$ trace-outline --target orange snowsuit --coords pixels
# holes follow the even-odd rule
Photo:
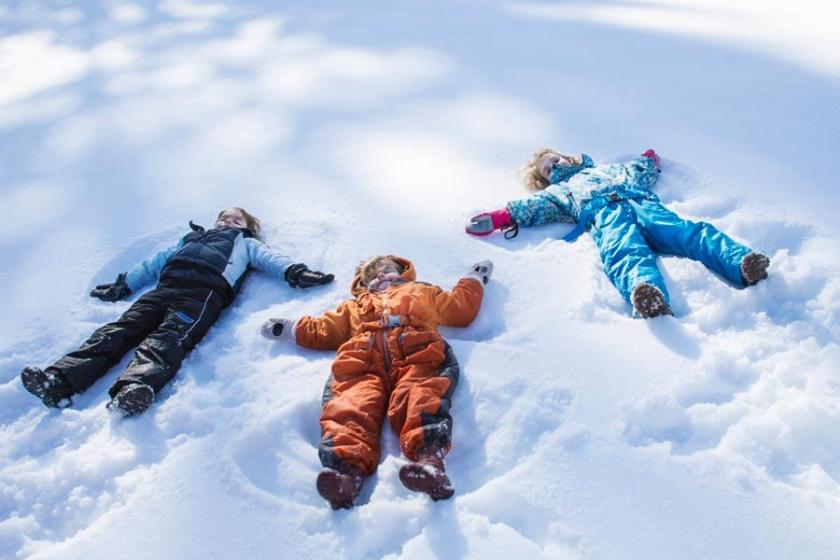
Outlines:
[[[304,316],[296,323],[295,338],[298,345],[314,349],[338,349],[338,355],[332,366],[332,374],[325,388],[320,422],[322,433],[319,455],[323,466],[337,469],[342,463],[354,464],[369,475],[376,470],[380,456],[380,431],[386,412],[393,430],[399,434],[401,448],[406,457],[415,461],[417,450],[432,443],[447,451],[451,444],[450,398],[458,379],[459,369],[451,348],[437,331],[438,324],[466,328],[476,316],[482,302],[484,287],[480,280],[470,277],[461,279],[451,292],[415,280],[416,275],[412,263],[404,258],[389,256],[404,267],[400,281],[395,282],[382,292],[370,292],[363,286],[359,274],[354,279],[351,290],[356,299],[343,302],[335,312],[329,312],[318,318]]]

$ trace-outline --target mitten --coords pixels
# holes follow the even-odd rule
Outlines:
[[[289,266],[285,273],[285,279],[292,287],[305,289],[320,285],[329,284],[334,280],[334,275],[310,270],[305,264],[297,263]]]
[[[292,320],[279,318],[272,318],[264,322],[261,328],[261,334],[266,338],[275,340],[285,338],[290,340],[294,340],[294,329],[296,322]]]
[[[653,160],[657,171],[661,171],[661,160],[658,154],[653,149],[649,149],[642,154],[642,155],[649,158]]]
[[[478,279],[485,285],[488,283],[493,271],[493,263],[488,260],[484,260],[473,265],[467,275],[467,277],[473,277]]]
[[[120,273],[114,283],[109,283],[97,285],[90,293],[90,297],[95,297],[102,300],[111,302],[120,300],[131,295],[132,291],[125,281],[126,273]]]
[[[473,235],[480,236],[488,235],[494,231],[500,229],[506,229],[515,224],[506,207],[492,212],[482,213],[471,218],[470,223],[466,225],[466,232]]]

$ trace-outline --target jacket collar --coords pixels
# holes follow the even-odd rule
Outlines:
[[[191,221],[189,223],[190,229],[194,232],[202,235],[206,233],[216,232],[223,231],[223,229],[215,229],[206,230],[203,226],[197,225]],[[224,228],[237,231],[242,233],[244,237],[249,237],[254,238],[255,236],[253,232],[249,229],[245,228]]]
[[[566,181],[584,169],[594,167],[594,162],[591,157],[585,154],[582,154],[582,163],[579,165],[570,166],[566,165],[553,165],[549,178],[549,184],[555,184]]]

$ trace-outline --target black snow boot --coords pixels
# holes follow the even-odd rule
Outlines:
[[[768,277],[767,269],[770,263],[769,258],[762,253],[752,252],[743,259],[740,266],[740,270],[743,282],[747,286],[751,286]]]
[[[673,315],[665,300],[663,293],[656,287],[647,283],[641,283],[634,289],[631,297],[633,306],[637,313],[643,318],[651,318],[663,315]]]
[[[426,493],[435,501],[449,498],[454,494],[454,490],[448,477],[445,472],[443,457],[445,451],[434,445],[429,445],[419,450],[417,454],[417,460],[406,464],[400,468],[399,475],[401,481],[405,487],[412,491]]]
[[[72,391],[69,384],[61,373],[53,368],[49,368],[45,371],[37,367],[26,366],[21,373],[21,381],[26,390],[41,399],[44,405],[53,408],[65,408],[72,405],[71,395]]]
[[[154,391],[149,385],[138,383],[132,383],[121,388],[108,404],[106,408],[120,412],[124,417],[133,416],[142,413],[149,408],[153,401],[155,395]]]
[[[341,464],[338,470],[328,468],[319,473],[316,484],[319,494],[330,503],[333,510],[344,508],[351,508],[360,491],[365,478],[365,475],[361,468],[351,464]]]

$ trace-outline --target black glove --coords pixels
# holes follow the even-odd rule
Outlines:
[[[329,284],[334,280],[334,275],[310,270],[305,264],[297,263],[288,267],[285,273],[285,279],[292,287],[305,289],[320,285]]]
[[[114,283],[97,285],[90,293],[90,297],[95,297],[102,300],[111,302],[120,300],[131,295],[132,291],[125,281],[126,273],[120,273]]]

